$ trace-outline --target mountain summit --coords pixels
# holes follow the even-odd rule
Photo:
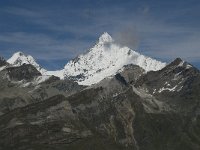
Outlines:
[[[80,83],[78,84],[89,85],[96,83],[100,81],[106,77],[116,74],[118,70],[122,68],[124,65],[133,64],[137,65],[144,69],[147,72],[152,70],[156,71],[162,69],[166,64],[146,56],[142,55],[131,49],[130,48],[121,46],[115,42],[109,34],[105,32],[100,36],[99,40],[94,47],[91,48],[88,52],[88,53],[80,55],[78,57],[66,64],[64,74],[64,76],[76,78],[75,79]]]
[[[113,42],[113,40],[111,36],[106,32],[104,32],[99,38],[99,43],[103,43],[101,44],[109,42]]]
[[[19,52],[14,53],[12,57],[7,60],[8,63],[14,66],[20,66],[24,64],[30,64],[34,66],[37,70],[43,74],[47,71],[41,67],[35,60],[31,55],[26,55],[22,52],[19,51]]]

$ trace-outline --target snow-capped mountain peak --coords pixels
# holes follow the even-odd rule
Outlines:
[[[105,32],[100,36],[99,41],[94,47],[89,50],[87,54],[80,55],[75,59],[66,64],[64,71],[64,76],[76,78],[75,79],[80,83],[78,84],[89,85],[96,83],[100,81],[106,77],[116,74],[118,70],[120,70],[124,65],[133,64],[137,65],[144,69],[145,71],[149,71],[154,70],[154,71],[162,69],[166,64],[146,56],[142,55],[131,49],[127,47],[121,46],[119,44],[115,43],[111,36],[107,33]]]
[[[104,43],[113,42],[114,41],[110,35],[106,32],[104,32],[99,38],[99,43],[102,43],[100,44]]]
[[[41,67],[35,60],[31,55],[26,55],[22,52],[20,51],[15,53],[14,53],[12,57],[7,60],[8,63],[14,66],[20,66],[24,64],[30,64],[34,66],[39,71],[43,74],[43,73],[47,71]]]
[[[15,66],[21,66],[23,64],[31,64],[35,62],[33,61],[35,61],[33,57],[29,55],[25,55],[23,52],[19,51],[19,52],[14,53],[11,58],[8,59],[7,62]]]

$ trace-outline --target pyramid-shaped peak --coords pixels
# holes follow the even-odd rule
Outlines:
[[[113,40],[111,36],[106,32],[104,32],[99,38],[99,43],[102,43],[113,42]]]
[[[174,61],[174,63],[181,63],[185,61],[180,58],[176,58]]]
[[[195,68],[195,67],[191,65],[191,64],[186,61],[184,61],[184,60],[180,58],[176,58],[176,59],[167,65],[165,69],[167,69],[172,68],[170,69],[180,68],[181,66],[182,69],[186,69]]]
[[[170,67],[179,66],[180,66],[184,64],[185,63],[181,58],[177,58],[166,66]]]

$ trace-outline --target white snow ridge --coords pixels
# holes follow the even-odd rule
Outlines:
[[[121,46],[114,42],[112,38],[109,34],[105,32],[99,39],[99,40],[95,46],[88,51],[88,53],[79,56],[75,59],[66,64],[64,71],[64,76],[70,77],[71,76],[81,76],[81,77],[78,81],[79,84],[85,85],[89,85],[94,84],[100,81],[106,77],[116,74],[116,72],[120,69],[125,65],[130,64],[134,64],[139,66],[143,68],[144,70],[149,71],[154,70],[154,71],[162,69],[166,64],[146,56],[142,55],[127,47],[125,47]]]

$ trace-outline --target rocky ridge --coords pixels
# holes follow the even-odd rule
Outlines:
[[[0,72],[0,149],[9,150],[9,149],[22,150],[32,149],[36,150],[40,149],[47,150],[55,149],[60,150],[69,149],[73,150],[77,149],[84,150],[93,149],[100,150],[104,149],[111,150],[186,150],[196,150],[200,149],[200,113],[200,97],[199,93],[200,87],[200,71],[190,64],[178,58],[160,70],[147,72],[139,66],[132,64],[126,65],[117,71],[117,73],[105,78],[99,82],[90,86],[82,86],[68,78],[61,80],[57,77],[51,76],[44,77],[33,65],[29,65],[13,66],[3,62],[4,67]]]

